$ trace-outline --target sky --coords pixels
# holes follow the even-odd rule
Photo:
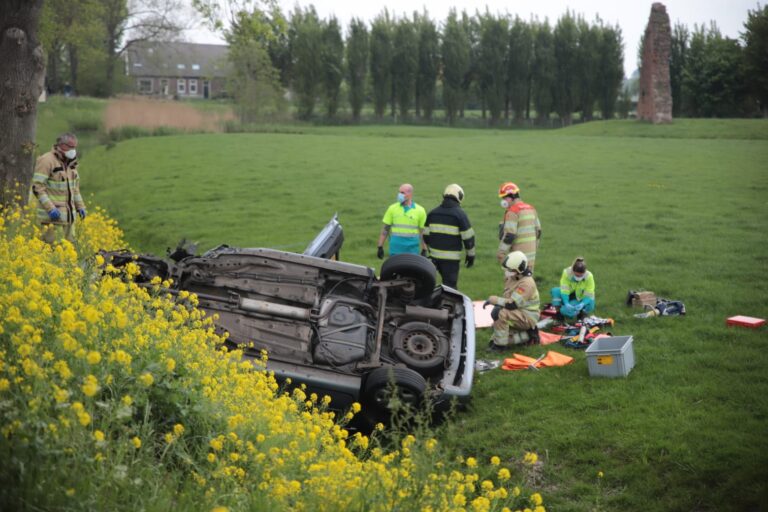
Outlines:
[[[526,20],[536,16],[540,21],[547,17],[552,25],[568,9],[591,22],[598,15],[605,23],[621,26],[625,47],[624,73],[628,76],[636,69],[639,42],[647,24],[652,3],[622,0],[542,0],[524,2],[517,0],[389,0],[383,3],[354,0],[277,0],[284,12],[290,12],[297,5],[304,7],[313,4],[322,19],[334,15],[345,29],[353,17],[370,21],[386,7],[392,14],[410,16],[413,12],[426,10],[432,19],[441,22],[447,18],[449,10],[453,7],[459,12],[465,10],[471,14],[488,10],[493,14],[506,14],[517,15]],[[757,8],[757,0],[721,0],[717,1],[701,0],[666,0],[665,4],[673,27],[678,21],[692,29],[695,24],[707,24],[714,19],[724,37],[739,38],[749,11]],[[221,38],[202,28],[187,32],[185,39],[190,42],[211,43],[222,42]]]

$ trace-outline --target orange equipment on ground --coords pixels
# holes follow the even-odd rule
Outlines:
[[[513,354],[513,357],[505,359],[501,369],[510,370],[519,370],[532,369],[537,370],[542,367],[564,366],[573,362],[574,358],[554,351],[548,351],[546,355],[537,359],[520,354]]]

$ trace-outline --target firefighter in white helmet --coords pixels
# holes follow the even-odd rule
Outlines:
[[[490,296],[483,306],[494,305],[491,315],[494,321],[494,331],[489,348],[502,350],[508,346],[521,343],[538,341],[538,333],[536,326],[540,316],[539,308],[540,304],[539,293],[535,282],[531,275],[526,255],[520,251],[513,251],[506,256],[501,263],[505,273],[505,288],[503,297]]]
[[[443,284],[456,289],[462,256],[462,248],[466,251],[465,264],[468,269],[473,266],[475,259],[475,233],[466,214],[460,205],[464,198],[464,190],[457,184],[450,184],[444,189],[442,204],[430,211],[427,217],[424,230],[424,240],[428,247],[430,256],[441,276]]]

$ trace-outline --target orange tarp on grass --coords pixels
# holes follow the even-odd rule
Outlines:
[[[513,354],[513,357],[505,359],[501,369],[514,370],[537,369],[543,367],[565,366],[575,360],[571,357],[554,351],[548,351],[546,355],[538,359],[520,354]]]

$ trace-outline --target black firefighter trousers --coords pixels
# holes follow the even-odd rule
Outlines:
[[[458,290],[457,285],[461,261],[453,260],[446,260],[433,258],[432,261],[440,274],[442,278],[442,284]]]

